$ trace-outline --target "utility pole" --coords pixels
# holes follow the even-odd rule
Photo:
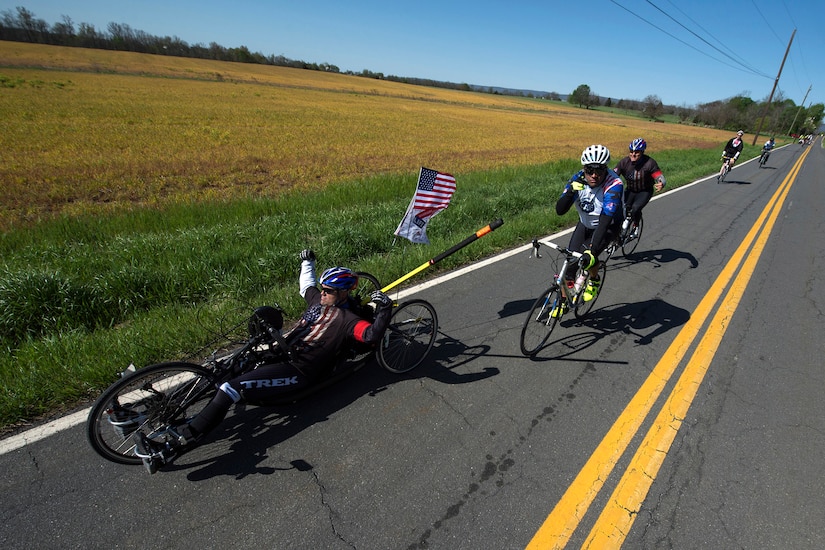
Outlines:
[[[759,136],[765,116],[770,105],[781,75],[782,70],[791,46],[794,37],[797,29],[794,29],[787,47],[778,73],[768,100],[761,116],[759,122],[752,144],[755,145]]]
[[[812,85],[809,85],[809,87],[797,112],[794,118],[792,123],[787,132],[789,136],[791,132],[798,116],[804,106],[806,99],[812,88]]]

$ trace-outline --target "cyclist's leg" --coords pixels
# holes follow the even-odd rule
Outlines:
[[[652,191],[645,190],[641,191],[628,193],[627,211],[632,215],[632,221],[637,223],[641,217],[642,210],[651,199],[652,195]]]
[[[198,439],[216,427],[225,417],[232,405],[241,401],[261,402],[304,389],[313,383],[314,379],[307,376],[292,365],[283,362],[259,367],[233,379],[221,385],[217,394],[209,404],[188,424],[188,428],[194,438]]]
[[[582,252],[585,250],[584,245],[585,241],[592,235],[593,230],[589,229],[580,222],[578,222],[571,237],[568,247],[570,251]],[[575,277],[577,266],[577,262],[570,262],[566,273],[562,274],[567,281],[572,281]]]
[[[617,237],[622,228],[618,223],[614,222],[609,226],[602,244],[601,246],[592,250],[592,251],[596,258],[596,261],[592,267],[588,270],[591,281],[598,281],[600,278],[601,262],[600,257],[607,247],[609,243],[613,242]]]

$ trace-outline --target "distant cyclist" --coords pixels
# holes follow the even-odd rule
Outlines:
[[[660,191],[664,188],[666,181],[664,176],[656,161],[645,153],[647,145],[646,141],[640,137],[630,142],[628,155],[620,160],[614,170],[618,175],[624,178],[626,184],[624,188],[624,204],[626,215],[630,215],[633,222],[637,223],[641,218],[641,213],[643,209],[650,200],[654,192]]]
[[[743,130],[739,130],[736,135],[728,141],[723,150],[722,155],[723,159],[730,159],[729,164],[731,168],[732,168],[742,151],[744,144],[742,139],[744,134]]]
[[[761,156],[760,160],[762,161],[762,164],[766,163],[769,157],[771,151],[775,146],[775,140],[772,136],[763,146]]]
[[[607,147],[600,145],[591,145],[584,150],[581,156],[582,169],[571,177],[556,204],[556,213],[563,216],[575,203],[579,216],[579,220],[570,239],[569,249],[583,253],[579,264],[590,272],[590,279],[583,295],[585,301],[592,300],[598,293],[601,283],[598,268],[598,256],[618,234],[622,218],[622,206],[623,184],[621,179],[614,171],[609,169],[610,153]],[[565,278],[571,284],[577,266],[573,263],[570,272],[563,274]]]

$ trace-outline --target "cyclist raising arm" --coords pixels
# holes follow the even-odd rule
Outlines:
[[[358,283],[358,276],[348,268],[336,267],[326,269],[316,283],[315,254],[310,250],[303,250],[300,255],[299,292],[308,305],[300,320],[283,336],[290,348],[290,361],[283,363],[265,364],[223,383],[214,397],[190,422],[169,428],[178,436],[176,440],[163,443],[149,438],[140,430],[134,433],[135,454],[143,459],[146,469],[152,474],[161,466],[193,447],[202,437],[220,423],[234,404],[245,400],[262,401],[302,389],[319,382],[330,374],[338,359],[338,353],[349,341],[376,343],[384,333],[392,312],[392,300],[380,291],[375,291],[371,297],[376,306],[374,320],[370,322],[354,311],[360,306],[349,295]]]
[[[624,192],[624,203],[627,214],[631,215],[633,221],[638,223],[642,210],[650,200],[654,193],[664,188],[666,181],[664,176],[656,161],[644,153],[647,145],[643,138],[636,138],[629,144],[629,155],[620,160],[614,170],[620,177],[624,177],[626,184]]]
[[[590,271],[590,279],[584,295],[585,302],[591,300],[597,295],[601,281],[598,270],[598,256],[618,234],[622,217],[622,204],[623,186],[622,181],[616,173],[608,168],[610,153],[608,149],[602,145],[591,145],[584,150],[581,157],[582,169],[570,178],[555,206],[557,214],[564,215],[575,204],[579,214],[579,220],[570,239],[569,250],[584,252],[580,264]],[[574,263],[565,277],[570,285],[576,268]]]

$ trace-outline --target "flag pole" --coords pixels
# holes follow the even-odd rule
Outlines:
[[[382,292],[387,292],[425,269],[449,256],[487,234],[502,226],[504,221],[500,218],[484,227],[452,247],[436,256],[410,272],[386,286],[382,288]]]

